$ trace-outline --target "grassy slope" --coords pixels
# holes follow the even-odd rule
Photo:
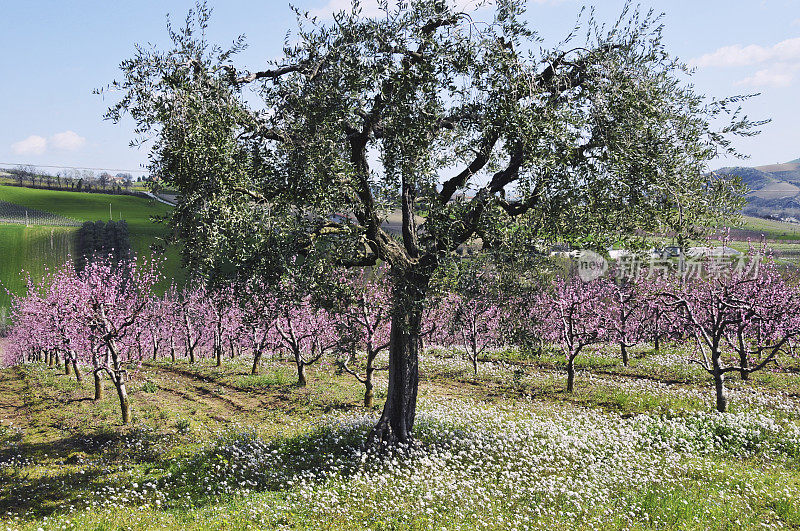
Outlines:
[[[0,370],[0,467],[0,523],[22,528],[131,529],[175,528],[200,529],[290,528],[307,529],[508,529],[508,524],[533,515],[532,528],[569,529],[579,520],[582,528],[691,529],[742,529],[800,525],[800,508],[795,497],[800,491],[800,456],[751,455],[732,445],[708,457],[679,453],[669,455],[667,468],[678,474],[669,479],[657,475],[664,463],[658,449],[634,451],[645,473],[657,476],[645,489],[630,488],[624,476],[593,504],[580,504],[586,493],[584,471],[602,471],[589,484],[598,484],[619,465],[600,442],[590,462],[563,463],[560,453],[569,453],[574,440],[593,446],[642,414],[654,419],[690,417],[709,410],[711,391],[707,378],[680,359],[687,354],[678,350],[643,358],[641,350],[626,370],[620,367],[614,351],[580,358],[581,370],[574,395],[564,394],[563,357],[553,354],[530,360],[500,352],[503,364],[484,362],[474,377],[469,364],[445,351],[425,356],[421,365],[421,415],[435,404],[463,404],[466,413],[484,410],[488,416],[514,411],[509,423],[531,415],[544,432],[509,444],[511,454],[491,454],[486,475],[459,468],[457,456],[447,464],[466,475],[442,476],[434,469],[418,483],[401,470],[374,476],[365,468],[354,485],[347,470],[332,478],[257,487],[235,481],[233,491],[219,492],[219,488],[258,470],[248,461],[264,455],[263,445],[247,443],[237,464],[250,471],[232,468],[228,451],[217,450],[219,433],[252,431],[282,454],[280,465],[297,474],[354,444],[347,428],[326,433],[324,419],[341,415],[358,417],[364,410],[359,404],[362,388],[346,375],[335,375],[332,366],[311,366],[308,388],[296,388],[291,363],[266,361],[262,376],[249,376],[247,359],[218,369],[206,363],[148,363],[130,375],[134,425],[121,429],[113,388],[101,404],[90,402],[91,384],[76,385],[73,378],[39,365]],[[748,385],[731,378],[733,418],[746,421],[756,414],[796,423],[800,384],[794,364],[788,372],[761,373]],[[541,438],[562,437],[551,452],[534,452],[526,458],[542,484],[521,483],[505,497],[495,498],[501,470],[517,470],[516,455]],[[436,439],[464,439],[466,466],[479,466],[480,454],[469,454],[469,439],[481,440],[481,421],[455,417],[445,421],[468,430],[437,432]],[[385,373],[380,373],[373,416],[385,395]],[[563,419],[584,418],[573,433],[560,432]],[[437,427],[429,417],[417,423],[420,438]],[[449,492],[465,499],[476,492],[480,500],[466,504],[449,500]],[[794,413],[769,408],[782,401],[795,408]],[[565,495],[553,494],[546,485],[566,486]],[[606,427],[603,432],[591,432],[596,422]],[[726,427],[708,436],[726,436]],[[433,487],[441,480],[446,486],[439,491]],[[750,388],[761,398],[752,402]]]
[[[132,196],[99,194],[33,189],[10,186],[0,186],[0,199],[23,206],[42,210],[81,221],[108,220],[110,203],[113,219],[125,219],[129,226],[132,246],[137,255],[149,254],[151,245],[160,242],[166,231],[166,227],[151,220],[152,216],[160,216],[169,212],[170,206]],[[0,225],[0,281],[14,289],[20,288],[19,277],[20,269],[25,269],[35,274],[47,266],[52,267],[63,261],[63,256],[75,250],[73,244],[66,239],[54,253],[48,252],[51,230],[47,227],[24,227],[17,225]],[[181,275],[179,268],[179,250],[172,248],[167,250],[167,262],[164,269],[165,275],[170,278]],[[0,293],[0,308],[8,305],[5,293]],[[59,233],[68,230],[73,235],[76,229],[57,229]],[[65,238],[56,238],[61,241]]]
[[[752,231],[758,233],[762,233],[769,239],[777,239],[800,240],[800,224],[791,223],[754,217],[748,216],[742,216],[742,221],[736,228]]]

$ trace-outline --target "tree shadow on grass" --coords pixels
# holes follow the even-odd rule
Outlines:
[[[148,463],[155,466],[161,464],[163,451],[159,451],[165,441],[163,435],[153,432],[131,431],[120,433],[109,430],[98,430],[90,434],[77,434],[51,441],[26,443],[17,441],[4,444],[0,451],[0,514],[14,514],[40,518],[73,507],[80,508],[87,502],[97,498],[97,493],[107,486],[118,487],[118,478],[114,476],[115,463]]]
[[[190,499],[195,507],[211,502],[220,494],[232,494],[244,487],[250,490],[275,492],[293,490],[299,478],[305,481],[324,481],[333,475],[340,479],[350,477],[365,466],[361,456],[368,429],[374,423],[374,419],[365,417],[364,422],[334,426],[322,426],[297,436],[267,441],[262,440],[253,431],[233,432],[223,436],[210,448],[187,459],[173,463],[159,483],[159,489],[168,496],[168,503],[178,503]]]

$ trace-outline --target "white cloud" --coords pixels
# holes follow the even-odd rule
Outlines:
[[[11,145],[12,151],[16,154],[34,154],[38,155],[44,153],[47,147],[47,139],[37,135],[31,135],[25,139],[17,142]]]
[[[51,144],[57,149],[68,151],[74,151],[81,148],[85,144],[86,140],[85,138],[80,136],[73,131],[68,130],[63,132],[55,134],[51,137]]]
[[[705,68],[711,67],[724,68],[748,67],[759,66],[758,70],[752,74],[736,82],[735,85],[759,88],[765,88],[769,87],[782,88],[791,86],[795,79],[795,75],[800,69],[800,37],[783,40],[772,46],[748,45],[749,46],[735,45],[722,47],[712,52],[690,60],[689,64],[696,67]]]
[[[780,67],[778,66],[765,69],[759,70],[752,75],[736,82],[735,85],[740,86],[745,86],[757,88],[762,87],[767,87],[784,88],[790,86],[794,79],[794,72],[795,68],[788,68],[785,64]]]
[[[703,55],[688,62],[693,66],[702,67],[728,67],[749,66],[771,62],[800,62],[800,37],[782,41],[770,47],[765,47],[758,45],[750,45],[746,46],[736,45],[722,47],[711,53]]]

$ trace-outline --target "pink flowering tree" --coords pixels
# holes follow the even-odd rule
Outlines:
[[[245,344],[252,350],[253,362],[251,374],[255,375],[259,373],[260,362],[263,354],[276,339],[274,327],[281,308],[275,296],[270,290],[268,285],[260,280],[253,280],[247,284],[240,294],[241,324],[244,331]]]
[[[623,366],[627,367],[629,363],[629,356],[628,349],[640,341],[643,332],[644,310],[642,289],[636,279],[623,277],[618,269],[613,279],[609,284],[609,298],[606,305],[608,312],[608,322],[610,335],[609,339],[617,344],[619,348]]]
[[[335,314],[317,305],[311,292],[292,280],[286,280],[281,283],[274,337],[277,348],[282,348],[289,352],[296,365],[298,377],[298,386],[306,386],[307,380],[305,368],[317,362],[327,353],[334,351],[339,345]]]
[[[559,277],[553,281],[551,289],[542,292],[539,296],[537,319],[541,327],[541,334],[545,340],[562,345],[567,363],[567,392],[574,392],[574,365],[575,360],[587,346],[607,341],[610,336],[606,306],[613,293],[609,282],[601,279],[585,282],[576,277],[569,279]]]
[[[171,322],[174,318],[172,312],[174,308],[168,299],[164,297],[151,296],[143,310],[140,325],[143,330],[143,341],[147,346],[152,360],[156,361],[163,350],[165,345],[170,339],[173,329]]]
[[[685,335],[685,329],[683,321],[674,317],[674,308],[663,298],[662,293],[673,291],[679,287],[678,277],[665,270],[645,270],[637,281],[641,296],[641,337],[652,340],[654,350],[659,351],[663,339],[677,339]]]
[[[725,375],[731,372],[750,374],[762,369],[783,353],[788,353],[790,341],[800,334],[800,295],[790,287],[771,261],[763,261],[759,255],[752,253],[746,260],[731,261],[718,257],[708,257],[696,271],[700,273],[685,279],[684,284],[662,294],[695,337],[698,357],[690,360],[704,368],[714,378],[716,410],[726,412],[728,403],[725,388]],[[734,356],[725,355],[732,351]]]
[[[497,303],[489,294],[489,289],[485,287],[464,293],[451,292],[443,298],[442,304],[448,309],[444,312],[450,316],[448,333],[454,343],[459,343],[463,348],[472,365],[474,374],[477,375],[477,367],[479,356],[489,348],[497,346],[501,343],[500,311]]]
[[[88,328],[90,334],[105,350],[105,356],[98,356],[96,372],[104,371],[115,386],[119,399],[123,425],[130,422],[130,409],[126,386],[128,374],[124,363],[130,359],[131,350],[128,343],[136,328],[143,318],[143,312],[155,283],[158,279],[158,274],[154,263],[142,260],[140,264],[133,260],[115,265],[109,261],[97,260],[89,264],[78,276],[81,306],[78,317]]]
[[[226,333],[232,330],[236,325],[232,319],[237,315],[234,309],[235,303],[235,297],[232,285],[221,285],[212,290],[207,290],[208,296],[206,302],[206,309],[207,327],[210,331],[212,348],[212,356],[217,367],[221,367],[224,348],[226,341]]]
[[[60,269],[46,275],[42,281],[45,291],[39,305],[40,317],[43,321],[42,332],[49,333],[55,349],[63,353],[65,368],[65,374],[69,374],[71,368],[78,382],[83,381],[77,364],[79,355],[90,352],[87,330],[84,323],[79,318],[80,290],[71,263],[67,263]]]
[[[391,289],[386,269],[377,268],[373,271],[341,272],[339,278],[338,303],[335,310],[335,316],[340,350],[343,356],[339,363],[343,371],[353,376],[365,386],[364,407],[371,408],[374,404],[374,372],[381,370],[388,370],[388,367],[376,367],[375,362],[378,355],[389,348],[391,316]],[[364,353],[363,372],[355,366],[360,352]]]
[[[25,295],[15,298],[16,341],[21,341],[21,349],[44,354],[51,366],[60,353],[63,357],[65,374],[73,373],[79,383],[83,380],[77,363],[88,350],[86,329],[77,317],[80,304],[80,294],[72,263],[68,262],[56,270],[48,270],[40,281],[36,283],[29,279]]]
[[[185,287],[178,295],[176,300],[178,312],[176,316],[180,333],[180,340],[184,347],[189,363],[195,363],[199,351],[207,339],[209,316],[209,302],[210,295],[207,289],[200,283],[196,282]]]

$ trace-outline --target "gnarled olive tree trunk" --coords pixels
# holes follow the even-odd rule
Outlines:
[[[423,307],[430,277],[406,273],[394,283],[389,353],[388,392],[381,418],[371,432],[369,439],[374,443],[383,442],[389,444],[409,441],[415,420],[418,384],[418,358],[421,341]]]

